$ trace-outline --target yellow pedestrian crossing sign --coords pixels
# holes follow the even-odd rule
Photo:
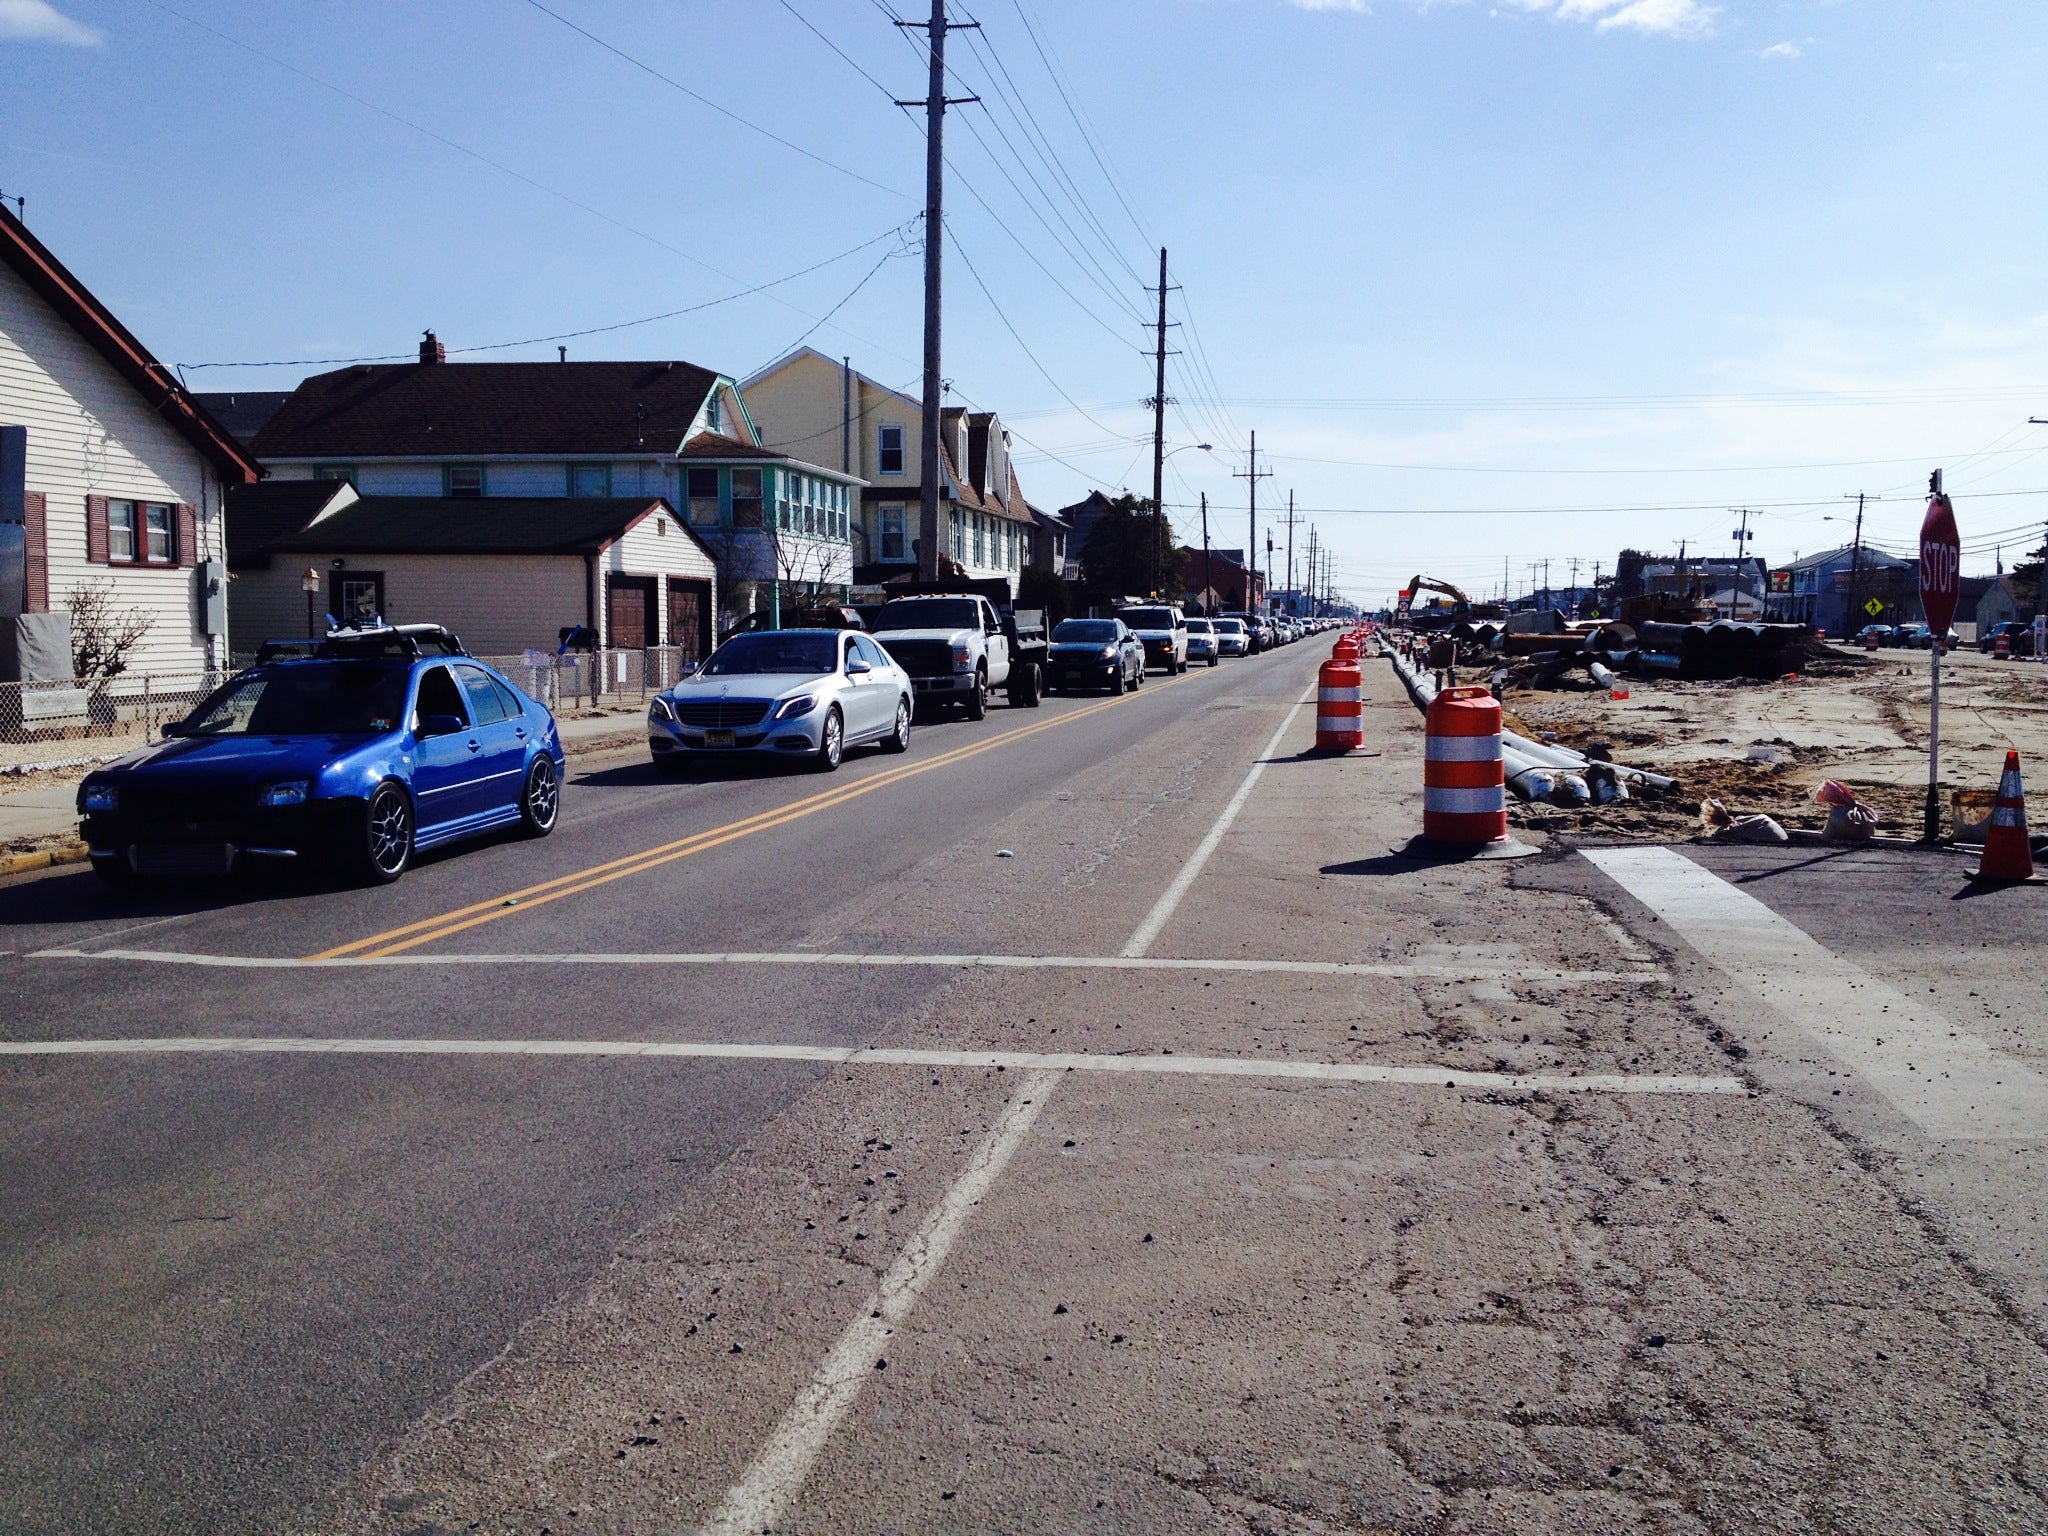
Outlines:
[[[1862,606],[1866,614],[1874,618],[1882,612],[1885,606],[1881,600],[1872,597]]]

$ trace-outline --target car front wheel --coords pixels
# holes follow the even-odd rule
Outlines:
[[[395,882],[408,870],[414,851],[414,822],[411,801],[401,785],[388,779],[375,790],[361,810],[344,818],[338,860],[345,875],[363,884],[380,885]]]
[[[985,718],[987,709],[989,685],[986,671],[977,671],[975,685],[965,706],[967,719],[978,721]]]
[[[886,752],[901,754],[909,749],[912,711],[909,699],[901,699],[898,704],[893,732],[883,741],[883,747]]]
[[[553,831],[559,815],[560,785],[553,758],[544,753],[536,758],[528,773],[520,804],[522,830],[530,837],[545,837]]]
[[[839,767],[843,758],[844,742],[843,719],[838,709],[834,707],[828,712],[821,729],[820,743],[813,760],[815,770],[822,773],[831,773]]]

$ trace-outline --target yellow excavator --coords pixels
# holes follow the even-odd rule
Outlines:
[[[1505,610],[1500,605],[1489,603],[1474,604],[1460,588],[1440,579],[1416,574],[1399,594],[1396,622],[1408,622],[1419,628],[1446,627],[1473,619],[1499,619],[1505,617]],[[1452,598],[1453,606],[1448,616],[1435,609],[1429,610],[1427,620],[1417,619],[1412,613],[1415,595],[1424,590],[1433,591]]]

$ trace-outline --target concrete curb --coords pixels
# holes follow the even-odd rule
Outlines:
[[[85,861],[89,855],[88,846],[81,842],[73,842],[53,848],[20,854],[0,856],[0,878],[50,867],[56,867]]]

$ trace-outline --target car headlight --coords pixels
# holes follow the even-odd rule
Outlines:
[[[118,790],[110,785],[100,784],[94,785],[89,784],[82,788],[80,796],[80,808],[83,813],[114,813],[120,808]]]
[[[952,647],[952,668],[957,672],[966,672],[974,669],[973,653],[969,647],[963,645]]]
[[[1101,659],[1106,660],[1112,660],[1116,659],[1118,652],[1116,648],[1112,646],[1107,646],[1102,649],[1100,653]]]
[[[310,785],[308,781],[289,781],[268,786],[259,796],[259,804],[266,807],[294,806],[304,804],[309,796]]]
[[[778,720],[798,718],[810,712],[816,707],[817,699],[815,695],[801,695],[784,701],[777,709],[774,718]]]
[[[656,694],[650,703],[649,712],[651,718],[673,724],[677,722],[677,717],[669,701],[662,695]]]

